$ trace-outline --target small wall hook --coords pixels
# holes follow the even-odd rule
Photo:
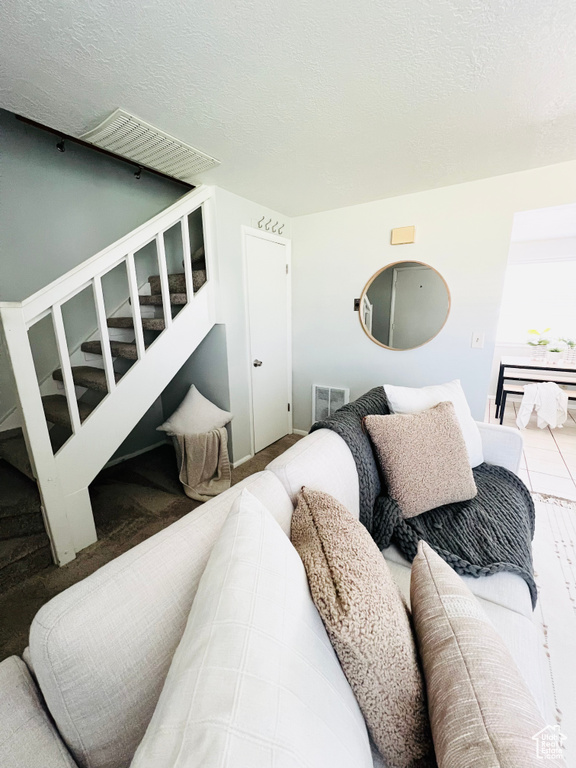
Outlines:
[[[271,229],[272,233],[276,233],[277,227],[279,222],[277,221],[272,227]]]
[[[266,224],[265,227],[265,228],[268,232],[270,229],[269,224],[270,226],[271,221],[271,217]]]
[[[64,153],[66,149],[64,139],[61,139],[56,145],[58,151]]]
[[[138,167],[134,174],[134,176],[138,181],[141,177],[141,172],[142,170],[140,166],[138,166]]]
[[[265,216],[263,216],[258,222],[258,228],[262,228],[262,223],[264,222],[265,218]]]
[[[285,225],[283,224],[278,228],[278,232],[276,232],[280,235],[281,234],[283,230]]]

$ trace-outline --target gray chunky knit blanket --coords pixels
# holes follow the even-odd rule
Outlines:
[[[359,478],[360,500],[360,519],[372,535],[379,548],[383,549],[394,543],[410,562],[415,558],[419,539],[423,539],[459,573],[477,577],[507,570],[520,575],[528,585],[534,607],[538,598],[534,578],[531,549],[535,520],[534,504],[527,488],[515,474],[501,467],[483,464],[473,469],[478,495],[469,501],[446,505],[409,519],[403,518],[398,504],[388,496],[368,436],[362,428],[362,420],[365,415],[390,413],[383,387],[376,387],[355,401],[344,406],[330,417],[313,425],[311,431],[326,427],[340,435],[348,445],[354,458]]]

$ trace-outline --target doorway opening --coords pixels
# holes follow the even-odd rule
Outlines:
[[[523,427],[524,453],[521,476],[532,491],[576,499],[576,204],[518,212],[514,218],[497,335],[487,410],[487,420],[514,428]],[[548,425],[540,429],[535,409],[526,424],[520,413],[521,398],[531,396],[536,390],[533,384],[556,383],[564,392],[548,388],[548,396],[556,396],[568,402],[567,417],[564,421],[564,411]],[[545,393],[542,389],[537,396],[543,398]]]

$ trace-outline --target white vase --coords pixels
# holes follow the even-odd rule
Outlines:
[[[547,362],[554,364],[558,364],[563,357],[564,353],[561,351],[557,352],[549,351],[547,353]]]

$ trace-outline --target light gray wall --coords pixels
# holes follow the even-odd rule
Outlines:
[[[312,383],[351,388],[351,399],[379,384],[388,383],[410,386],[422,386],[460,378],[476,419],[484,418],[504,276],[514,212],[574,202],[576,198],[576,161],[390,199],[293,219],[293,349],[294,427],[307,430],[310,425]],[[353,312],[353,298],[359,296],[367,280],[382,266],[398,260],[400,251],[402,259],[426,262],[443,274],[451,293],[452,305],[447,324],[437,337],[418,350],[388,351],[370,341],[361,329],[357,312]],[[404,246],[390,246],[389,241],[392,227],[415,224],[416,243]],[[475,330],[485,334],[484,349],[471,349],[471,338]]]
[[[20,301],[51,282],[172,204],[188,190],[176,181],[165,180],[144,171],[137,181],[131,166],[69,142],[63,154],[56,149],[57,137],[19,122],[11,113],[0,109],[0,301]],[[95,314],[90,290],[86,291],[65,306],[63,312],[70,349],[75,347],[96,329]],[[40,323],[31,332],[38,376],[41,380],[59,365],[49,319]],[[2,334],[0,334],[0,423],[16,404],[16,395]],[[111,310],[120,305],[127,295],[125,281],[105,279],[104,286],[107,309]]]
[[[228,376],[226,328],[223,324],[217,324],[210,331],[163,392],[162,399],[164,418],[168,419],[181,403],[192,384],[207,398],[220,408],[230,411],[230,397]]]
[[[20,301],[37,291],[172,204],[188,190],[182,184],[142,172],[140,180],[134,179],[134,167],[68,141],[64,154],[56,149],[57,137],[18,121],[10,112],[0,111],[0,301]]]
[[[164,420],[168,419],[181,403],[192,384],[208,399],[220,408],[230,411],[230,396],[228,370],[226,327],[221,324],[217,324],[211,330],[166,388],[161,396]],[[229,441],[229,448],[230,460],[234,460],[232,445]],[[228,426],[229,438],[231,430]]]

